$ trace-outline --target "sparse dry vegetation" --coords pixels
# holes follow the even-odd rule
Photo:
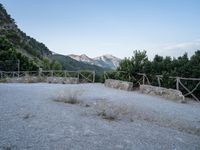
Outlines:
[[[102,118],[110,121],[119,120],[125,115],[128,114],[128,106],[124,104],[118,105],[116,105],[108,101],[104,101],[100,100],[102,101],[97,101],[95,104],[95,108],[97,112],[97,115],[102,117]]]
[[[26,114],[23,118],[25,121],[25,119],[29,119],[30,118],[30,114]]]
[[[79,95],[80,97],[83,91],[73,91],[69,89],[65,89],[67,90],[63,90],[59,92],[57,96],[52,99],[57,102],[61,102],[71,104],[76,104],[80,103],[80,100],[78,99]]]
[[[67,89],[60,91],[57,95],[53,100],[57,102],[61,102],[71,104],[76,104],[81,103],[80,107],[90,107],[90,109],[86,111],[88,111],[93,110],[94,114],[108,121],[127,120],[131,122],[138,121],[143,121],[150,122],[157,125],[161,126],[168,127],[179,130],[179,131],[183,131],[187,133],[191,133],[195,135],[199,135],[199,128],[187,127],[187,125],[180,124],[179,122],[168,119],[165,118],[164,120],[160,117],[150,110],[146,110],[146,111],[135,108],[133,105],[129,106],[127,104],[119,103],[115,103],[106,99],[100,99],[94,100],[92,101],[94,102],[89,104],[83,101],[80,101],[80,96],[82,95],[83,91],[78,90],[80,91]],[[24,119],[30,118],[29,117],[29,116],[25,116]]]

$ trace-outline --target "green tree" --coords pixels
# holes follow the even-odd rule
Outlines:
[[[43,70],[50,70],[50,62],[49,58],[45,57],[43,58],[43,62],[42,66]]]
[[[137,73],[144,73],[145,70],[148,70],[149,65],[148,67],[145,65],[149,63],[148,58],[146,54],[146,51],[140,51],[136,50],[135,52],[134,50],[134,55],[130,58],[126,58],[121,62],[119,68],[118,66],[117,71],[120,71],[119,77],[124,80],[132,81],[134,82],[138,75]]]
[[[53,61],[52,66],[52,70],[62,70],[62,65],[56,60],[57,61]]]
[[[191,56],[191,58],[188,64],[188,68],[190,72],[190,77],[194,77],[199,78],[200,76],[200,50],[197,50],[193,56]]]

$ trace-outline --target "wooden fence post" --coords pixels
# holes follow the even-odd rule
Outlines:
[[[160,77],[158,76],[157,75],[157,79],[159,87],[161,87]]]
[[[20,60],[18,58],[18,76],[17,74],[18,78],[20,77],[19,73],[20,75]]]
[[[80,72],[78,70],[78,80],[80,80]]]
[[[176,77],[176,89],[179,90],[179,87],[180,77]]]
[[[106,80],[106,72],[104,70],[104,80]]]
[[[0,76],[2,80],[3,76],[3,73],[1,71],[0,74],[2,76]]]
[[[95,71],[93,71],[93,84],[95,81]]]
[[[143,73],[143,86],[145,83],[145,77]]]
[[[53,69],[51,72],[51,77],[53,77],[54,73],[53,74]]]

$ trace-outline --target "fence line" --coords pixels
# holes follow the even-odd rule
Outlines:
[[[185,90],[188,92],[183,96],[187,96],[191,95],[196,101],[200,102],[200,99],[198,98],[193,94],[197,89],[200,85],[200,78],[192,78],[176,77],[171,76],[168,78],[173,79],[175,79],[176,83],[176,89],[179,90],[180,90],[180,86],[181,87]],[[150,81],[149,80],[149,79],[145,73],[138,73],[136,74],[141,76],[142,77],[137,80],[134,76],[133,78],[137,81],[135,82],[141,84],[142,81],[142,84],[147,84],[151,85]],[[189,90],[181,81],[181,80],[194,81],[199,81],[192,90]],[[163,79],[163,75],[155,75],[156,79],[157,77],[158,86],[161,87],[161,82]],[[109,78],[109,74],[108,73],[110,72],[104,72],[104,79],[107,80],[105,79]],[[124,71],[119,71],[121,72],[116,71],[111,72],[109,73],[118,73],[122,72],[125,73]]]
[[[46,77],[66,77],[64,78],[71,77],[75,77],[79,79],[80,80],[84,79],[84,81],[89,82],[95,83],[95,71],[83,70],[76,71],[60,70],[43,70],[45,71],[40,70],[38,71],[0,71],[0,78],[1,80],[7,78],[18,78],[27,76],[31,76]]]
[[[196,91],[200,84],[200,78],[191,78],[177,77],[173,77],[171,76],[168,78],[175,79],[176,83],[176,89],[179,90],[180,90],[180,86],[187,91],[187,93],[183,95],[186,96],[191,95],[196,101],[200,102],[200,99],[196,97],[193,93]],[[189,90],[181,81],[181,80],[194,81],[199,81],[192,90]],[[162,75],[158,75],[156,76],[160,79],[158,80],[162,80],[163,75],[162,77]],[[160,82],[159,85],[160,87]]]
[[[49,77],[66,77],[64,78],[70,77],[74,77],[78,78],[79,81],[84,80],[84,81],[94,83],[95,81],[95,71],[83,70],[76,71],[60,70],[43,70],[45,71],[40,70],[38,71],[0,71],[0,78],[1,80],[7,78],[18,78],[26,76],[30,76]],[[187,93],[183,95],[186,96],[191,95],[196,101],[200,102],[200,99],[198,98],[193,94],[197,89],[200,85],[200,78],[193,78],[175,77],[171,76],[168,78],[173,79],[175,79],[176,83],[176,89],[179,90],[180,90],[180,86],[181,87],[188,92]],[[151,83],[148,77],[145,73],[137,73],[138,76],[142,76],[138,79],[137,79],[133,76],[128,75],[130,80],[132,78],[135,79],[138,84],[147,84],[151,85]],[[198,81],[198,82],[192,90],[190,90],[183,84],[181,80],[192,81]],[[110,78],[109,75],[109,73],[122,73],[126,74],[126,72],[124,71],[104,71],[104,79]],[[161,81],[163,80],[163,76],[161,75],[155,75],[157,79],[158,85],[160,88],[161,86]]]

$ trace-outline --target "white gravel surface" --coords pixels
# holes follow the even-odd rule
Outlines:
[[[20,150],[56,150],[119,150],[130,150],[145,149],[152,150],[156,149],[177,150],[200,150],[200,104],[193,102],[187,104],[183,104],[160,98],[141,94],[137,92],[129,92],[117,90],[105,87],[103,84],[81,84],[75,85],[49,84],[41,83],[39,84],[0,84],[0,149],[11,150],[15,149]],[[67,97],[70,94],[78,94],[79,104],[72,104],[60,103],[53,101],[56,97],[63,94]],[[107,120],[98,114],[103,111],[112,115],[113,113],[118,117],[114,120]]]

